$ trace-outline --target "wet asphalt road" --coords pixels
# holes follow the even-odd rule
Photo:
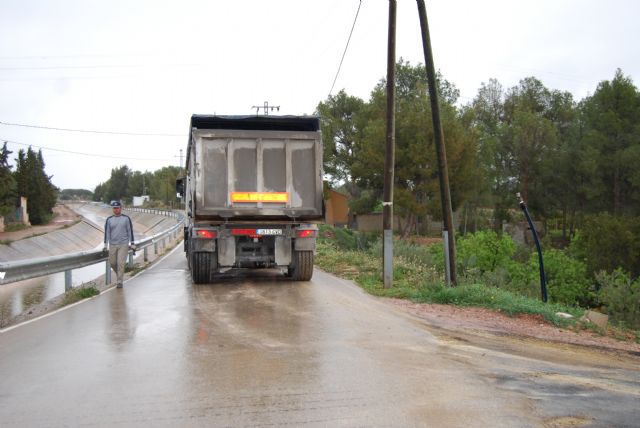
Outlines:
[[[439,331],[361,292],[358,288],[317,270],[311,283],[298,283],[284,280],[270,271],[255,277],[226,278],[213,285],[192,285],[180,247],[162,262],[126,283],[124,290],[114,290],[53,315],[0,334],[0,426],[352,426],[517,427],[640,426],[640,358],[601,353],[523,340]]]

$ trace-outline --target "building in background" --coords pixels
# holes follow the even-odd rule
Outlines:
[[[334,190],[329,190],[324,192],[326,197],[325,202],[325,223],[334,226],[344,227],[348,225],[349,221],[349,213],[348,196]]]

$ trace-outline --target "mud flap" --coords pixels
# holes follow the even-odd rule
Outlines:
[[[226,237],[218,239],[218,246],[219,250],[218,255],[218,265],[225,267],[233,266],[236,261],[236,245],[234,237]]]
[[[287,266],[291,263],[292,257],[292,253],[291,238],[285,237],[275,237],[275,261],[276,265],[281,266]]]

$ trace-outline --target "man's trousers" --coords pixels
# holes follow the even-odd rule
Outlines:
[[[110,265],[116,274],[116,281],[117,285],[122,285],[124,276],[125,267],[127,259],[128,251],[128,244],[116,245],[111,244],[109,248],[109,259]]]

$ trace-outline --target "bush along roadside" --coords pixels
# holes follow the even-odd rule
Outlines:
[[[95,296],[101,293],[96,287],[89,283],[72,289],[65,292],[64,297],[60,306],[66,306],[77,302],[81,300]]]
[[[608,313],[613,324],[620,329],[638,329],[640,296],[640,280],[632,281],[622,272],[609,275],[603,273],[590,280],[585,263],[559,250],[549,250],[544,253],[548,281],[549,303],[541,303],[537,259],[528,249],[519,247],[507,236],[498,236],[494,232],[484,231],[459,237],[457,241],[458,274],[459,286],[449,287],[444,284],[443,268],[444,264],[442,243],[428,246],[413,244],[399,239],[394,241],[394,286],[388,290],[383,287],[382,274],[382,245],[380,240],[369,234],[362,235],[353,231],[322,226],[318,242],[316,264],[323,269],[344,278],[351,279],[372,295],[409,299],[418,303],[434,303],[481,307],[499,311],[509,315],[526,314],[540,315],[549,322],[557,326],[582,328],[580,318],[589,307],[602,306]],[[586,323],[585,326],[601,333],[605,332]],[[568,313],[574,317],[567,319],[557,313]],[[638,330],[631,333],[640,340]],[[613,336],[629,336],[614,333]]]

